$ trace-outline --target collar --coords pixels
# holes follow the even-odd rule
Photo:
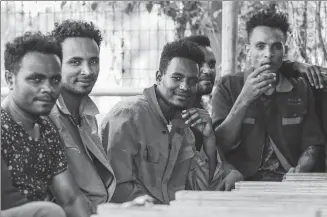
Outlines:
[[[276,92],[286,93],[292,91],[292,90],[294,87],[292,83],[281,73],[279,71],[279,80],[277,85],[276,86]]]
[[[15,122],[27,129],[29,129],[29,126],[34,126],[38,121],[40,117],[35,119],[32,118],[24,114],[23,112],[16,104],[13,100],[9,98],[9,96],[3,100],[2,105],[5,111],[7,111]]]
[[[94,116],[100,113],[96,105],[93,101],[89,96],[86,96],[82,98],[82,99],[79,110],[80,116],[81,116],[89,115]],[[65,114],[70,115],[71,115],[63,99],[62,95],[60,95],[57,100],[56,104],[59,110]]]
[[[156,84],[152,86],[144,89],[143,94],[144,95],[146,100],[148,101],[151,108],[159,117],[163,122],[166,125],[168,125],[168,122],[164,116],[162,111],[159,105],[158,100],[155,91]]]

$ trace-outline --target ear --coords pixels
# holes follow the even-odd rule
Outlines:
[[[8,70],[6,70],[5,73],[5,78],[8,85],[8,88],[11,90],[13,90],[15,81],[15,74],[12,72]]]
[[[162,80],[163,73],[158,70],[156,73],[156,81],[159,82]]]
[[[250,50],[250,45],[249,44],[245,44],[244,47],[244,53],[246,57],[246,62],[248,65],[251,61]]]
[[[286,44],[285,47],[284,57],[286,57],[288,54],[289,48]]]

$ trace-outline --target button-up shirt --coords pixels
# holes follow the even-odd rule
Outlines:
[[[92,211],[94,214],[96,206],[102,203],[109,202],[114,192],[116,183],[114,175],[102,145],[100,137],[98,133],[98,127],[95,115],[99,113],[98,109],[90,97],[86,96],[83,98],[79,109],[81,120],[79,126],[75,123],[63,100],[62,96],[59,96],[57,102],[50,115],[52,121],[58,129],[65,147],[64,147],[68,158],[69,170],[72,174],[78,186],[90,202]]]
[[[45,199],[50,186],[51,186],[53,177],[67,170],[67,159],[60,144],[60,139],[57,132],[47,120],[39,119],[38,122],[40,133],[40,137],[37,139],[31,137],[20,124],[19,125],[9,113],[2,109],[1,110],[1,151],[2,157],[12,178],[12,185],[20,191],[22,195],[26,197],[30,201],[41,201]]]
[[[106,150],[117,179],[117,187],[113,197],[113,202],[124,202],[132,200],[137,197],[143,195],[149,195],[155,198],[160,203],[167,204],[175,198],[175,192],[187,189],[200,190],[219,189],[222,179],[226,176],[227,171],[220,168],[221,164],[217,165],[213,180],[211,185],[208,184],[209,170],[208,162],[203,152],[201,154],[195,151],[195,140],[192,132],[190,128],[186,128],[182,129],[172,125],[171,131],[167,128],[168,123],[164,116],[158,103],[155,91],[155,86],[145,89],[142,96],[134,97],[119,102],[109,113],[105,118],[101,126],[102,140],[104,146]]]
[[[265,109],[262,99],[255,100],[249,107],[242,124],[240,139],[240,143],[236,144],[231,151],[226,152],[226,160],[238,169],[246,178],[254,175],[258,170],[262,161],[263,150],[267,133],[291,166],[295,167],[300,157],[306,150],[310,146],[323,147],[325,140],[315,112],[315,107],[312,92],[303,78],[293,79],[287,79],[279,72],[280,78],[279,83],[274,94],[273,103]],[[243,72],[225,76],[221,78],[213,94],[213,113],[212,117],[214,126],[221,124],[228,115],[240,93],[241,93],[245,80]]]

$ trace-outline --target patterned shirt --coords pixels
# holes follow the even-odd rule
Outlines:
[[[1,146],[2,157],[7,165],[12,177],[13,186],[20,190],[22,194],[32,201],[39,201],[44,200],[47,195],[48,188],[51,184],[53,176],[63,172],[67,169],[67,161],[63,150],[60,144],[60,140],[56,131],[46,120],[40,119],[37,123],[40,129],[40,139],[34,139],[24,130],[22,126],[15,122],[11,116],[5,111],[1,109]]]

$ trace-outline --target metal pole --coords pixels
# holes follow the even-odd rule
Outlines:
[[[221,58],[222,56],[221,67],[222,71],[221,72],[221,76],[223,76],[230,73],[234,73],[236,68],[236,47],[238,31],[238,2],[236,1],[223,1],[222,4],[222,48],[221,52],[222,52]]]

